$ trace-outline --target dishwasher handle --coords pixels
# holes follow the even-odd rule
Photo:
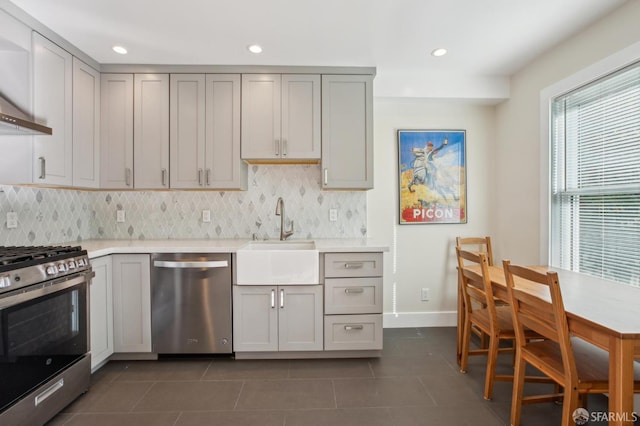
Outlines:
[[[219,261],[163,261],[155,260],[154,263],[154,267],[171,268],[177,269],[196,268],[225,268],[229,266],[229,265],[227,260]]]

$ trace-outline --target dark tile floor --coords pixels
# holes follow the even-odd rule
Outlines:
[[[93,375],[91,389],[67,407],[48,424],[53,425],[183,426],[192,425],[286,425],[367,425],[508,425],[511,396],[511,382],[496,382],[493,401],[485,401],[482,397],[485,356],[471,357],[467,375],[460,373],[455,362],[456,328],[407,328],[384,330],[384,349],[382,358],[319,360],[235,360],[226,358],[164,359],[157,361],[110,362]],[[524,406],[522,425],[560,425],[561,407],[551,403]],[[606,411],[605,396],[594,395],[589,398],[589,409]],[[500,373],[505,374],[511,367],[511,354],[502,354],[500,361]],[[526,393],[547,393],[551,385],[527,385]]]

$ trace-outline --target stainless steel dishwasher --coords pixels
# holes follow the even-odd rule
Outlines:
[[[172,254],[153,254],[151,277],[152,337],[153,352],[160,354],[178,354],[231,353],[233,346],[232,342],[231,267],[231,254],[216,254],[190,253]]]

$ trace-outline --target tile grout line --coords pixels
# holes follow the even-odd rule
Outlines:
[[[232,411],[236,411],[244,388],[245,386],[246,381],[244,380],[243,379],[242,384],[240,390],[237,397]]]

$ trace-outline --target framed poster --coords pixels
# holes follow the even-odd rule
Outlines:
[[[465,152],[466,134],[465,130],[398,130],[399,188],[399,224],[422,224],[445,223],[452,224],[467,223],[466,199],[466,175],[465,171],[466,161]]]

